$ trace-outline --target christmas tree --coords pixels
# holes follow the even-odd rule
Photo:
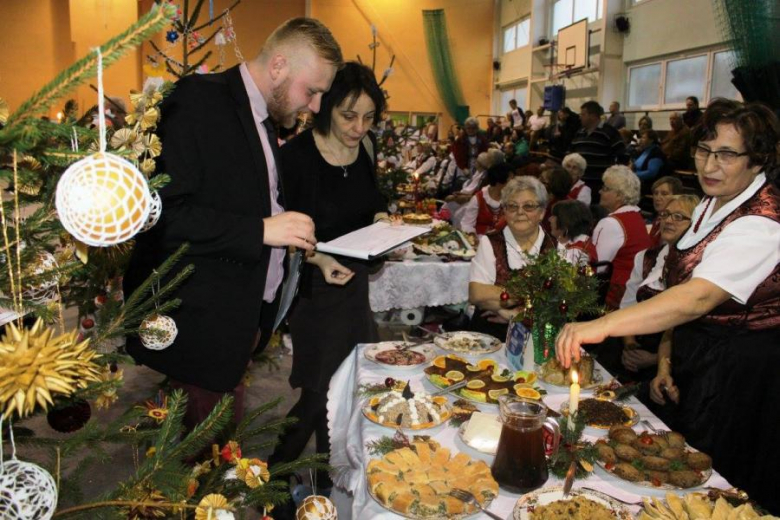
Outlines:
[[[1,431],[6,459],[0,463],[0,516],[4,518],[161,518],[172,517],[219,518],[243,517],[248,507],[267,508],[288,498],[286,475],[303,468],[324,467],[317,456],[271,467],[247,454],[272,447],[278,434],[290,421],[266,419],[279,400],[252,409],[237,426],[232,420],[232,399],[225,397],[202,424],[187,433],[182,426],[187,397],[180,392],[162,393],[104,423],[92,417],[91,407],[106,408],[116,401],[123,382],[122,336],[137,332],[151,349],[172,342],[175,332],[158,323],[180,301],[170,298],[192,269],[178,264],[186,245],[169,258],[131,295],[122,295],[120,277],[133,246],[132,236],[153,226],[162,209],[155,205],[155,192],[170,179],[155,169],[154,160],[164,146],[154,133],[160,115],[158,105],[173,85],[151,81],[141,92],[131,93],[133,108],[127,116],[127,126],[110,133],[105,129],[102,102],[97,129],[83,127],[75,116],[55,125],[38,117],[78,85],[97,75],[99,98],[102,94],[101,71],[175,19],[175,8],[167,3],[156,6],[131,27],[68,68],[12,112],[0,103],[0,177],[8,188],[0,206],[0,305],[9,324],[0,338],[0,418],[14,425]],[[132,475],[100,497],[85,497],[79,481],[98,464],[110,464],[109,445],[120,443],[136,454]],[[45,413],[52,428],[66,435],[42,435],[24,425],[28,418]],[[14,445],[34,449],[41,465],[17,460]],[[63,308],[78,308],[79,328],[66,332]]]

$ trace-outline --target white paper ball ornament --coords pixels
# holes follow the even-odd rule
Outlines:
[[[329,498],[319,495],[312,495],[305,498],[301,503],[296,512],[296,520],[338,520],[338,514],[335,506]]]
[[[4,520],[48,520],[52,518],[56,509],[58,498],[57,486],[53,478],[46,470],[35,464],[18,460],[16,456],[12,428],[9,427],[12,456],[10,460],[3,460],[2,445],[2,432],[3,420],[0,414],[0,517]]]
[[[100,247],[115,245],[131,238],[140,231],[148,219],[151,206],[151,196],[145,177],[132,163],[118,156],[104,152],[99,152],[74,163],[64,173],[58,183],[56,197],[56,206],[59,217],[65,229],[78,240],[88,245]]]
[[[161,216],[162,208],[162,201],[159,192],[155,191],[151,193],[151,199],[150,212],[147,221],[142,228],[140,232],[145,232],[149,230],[156,225],[159,220]]]
[[[174,341],[178,333],[178,330],[175,321],[170,317],[163,315],[154,315],[147,318],[141,323],[139,335],[143,345],[147,348],[153,350],[162,350],[170,346]]]
[[[43,304],[57,299],[57,276],[52,274],[45,279],[39,280],[36,284],[25,287],[22,293],[23,298],[39,304]],[[35,259],[31,264],[25,276],[38,276],[52,271],[58,268],[58,264],[55,257],[47,251],[42,251],[37,255]]]

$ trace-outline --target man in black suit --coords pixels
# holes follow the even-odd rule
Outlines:
[[[316,243],[313,221],[303,213],[285,212],[277,158],[278,146],[273,123],[292,128],[299,110],[318,111],[322,94],[328,90],[343,60],[339,46],[328,29],[315,19],[299,18],[287,21],[270,36],[255,59],[218,74],[183,77],[162,104],[159,133],[164,148],[156,169],[171,176],[171,181],[161,192],[163,203],[162,220],[149,232],[138,236],[136,247],[124,279],[125,294],[129,294],[160,264],[184,243],[191,245],[180,264],[194,264],[195,271],[176,292],[183,304],[170,314],[178,326],[178,337],[169,348],[155,352],[144,347],[137,337],[128,338],[128,351],[136,361],[168,376],[173,387],[184,389],[189,394],[185,423],[189,428],[202,421],[225,393],[233,394],[237,419],[243,411],[243,375],[256,344],[259,329],[260,343],[266,344],[278,306],[275,301],[284,274],[283,262],[288,245],[311,251]]]

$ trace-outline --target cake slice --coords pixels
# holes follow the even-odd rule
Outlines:
[[[407,514],[411,512],[411,508],[413,503],[417,500],[417,497],[410,492],[406,492],[404,493],[400,493],[395,496],[392,501],[392,509],[398,512],[403,514]]]
[[[431,464],[434,467],[444,467],[449,460],[450,456],[450,450],[445,447],[441,447],[435,451]]]

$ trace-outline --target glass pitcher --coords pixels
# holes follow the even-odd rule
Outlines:
[[[501,487],[511,492],[523,494],[542,486],[549,479],[545,451],[544,429],[549,429],[552,435],[552,449],[554,454],[557,450],[560,440],[560,432],[557,421],[546,417],[547,409],[541,402],[507,395],[498,397],[502,427],[496,455],[491,469],[492,475]]]

